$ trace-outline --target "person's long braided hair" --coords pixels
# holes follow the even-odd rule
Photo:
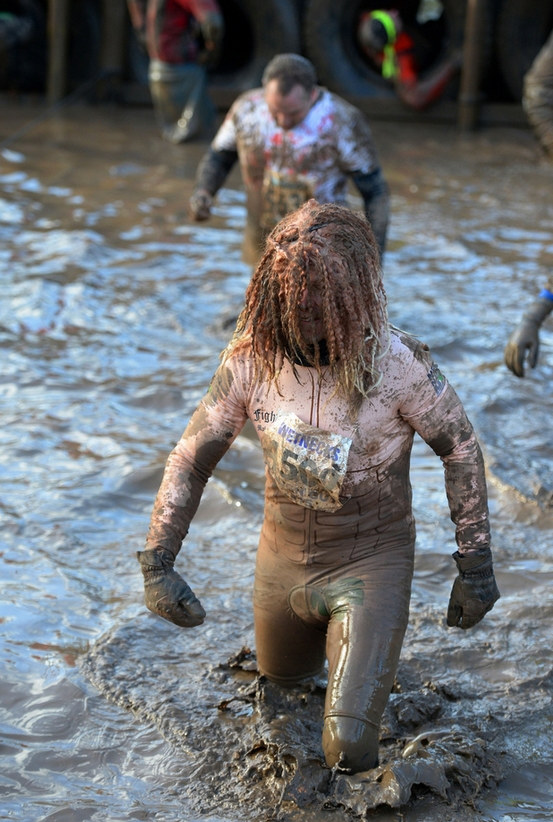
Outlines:
[[[312,200],[280,221],[267,238],[265,250],[246,291],[245,305],[239,317],[233,338],[223,357],[252,348],[257,378],[276,380],[285,356],[294,363],[308,364],[319,370],[325,365],[330,367],[339,392],[352,400],[366,395],[380,380],[379,359],[388,347],[387,301],[382,281],[378,247],[367,219],[345,207],[333,204],[319,204]],[[306,341],[300,331],[299,319],[301,298],[314,280],[321,295],[325,339],[322,344]]]

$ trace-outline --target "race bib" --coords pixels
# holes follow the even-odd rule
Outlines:
[[[291,501],[308,508],[329,511],[335,511],[341,508],[345,500],[339,498],[346,471],[348,457],[352,439],[317,428],[303,422],[294,413],[280,414],[276,421],[266,429],[263,441],[263,449],[269,471],[277,486]]]

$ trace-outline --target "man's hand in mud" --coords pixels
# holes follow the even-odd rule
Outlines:
[[[144,579],[145,603],[150,611],[181,627],[192,627],[202,624],[206,615],[202,605],[186,582],[173,568],[173,560],[169,552],[148,550],[136,553],[140,563]]]
[[[501,597],[494,576],[491,550],[487,548],[461,555],[458,551],[452,555],[459,569],[459,574],[454,582],[449,602],[447,614],[447,625],[451,627],[470,628],[480,622],[486,613],[492,609],[494,604]]]
[[[210,218],[211,212],[211,207],[213,199],[211,195],[206,191],[201,189],[194,192],[189,201],[189,207],[191,215],[195,221],[204,221]]]

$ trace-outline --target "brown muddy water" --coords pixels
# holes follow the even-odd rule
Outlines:
[[[445,628],[445,611],[454,573],[454,533],[445,498],[441,463],[418,439],[411,464],[419,538],[411,615],[398,675],[382,727],[380,769],[353,777],[333,774],[321,766],[320,727],[324,681],[283,693],[256,678],[250,598],[263,491],[260,451],[246,428],[211,479],[177,564],[209,612],[203,627],[182,631],[145,612],[135,551],[141,549],[163,465],[217,364],[250,275],[239,254],[245,204],[237,171],[221,193],[211,223],[191,225],[185,210],[202,144],[177,147],[160,142],[150,109],[67,108],[50,117],[30,104],[4,101],[0,129],[1,531],[0,819],[26,822],[104,820],[340,822],[355,818],[412,822],[536,822],[553,816],[553,646],[553,480],[550,423],[553,335],[544,327],[539,366],[525,381],[513,377],[502,364],[503,347],[511,328],[543,282],[553,260],[553,167],[542,162],[529,131],[497,128],[463,136],[454,127],[375,123],[374,134],[392,191],[393,216],[385,270],[392,322],[424,338],[465,403],[480,437],[487,461],[496,570],[502,599],[480,625],[468,633]]]

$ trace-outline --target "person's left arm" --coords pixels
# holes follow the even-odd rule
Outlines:
[[[492,607],[499,597],[494,575],[491,549],[487,489],[483,456],[473,427],[459,398],[427,351],[421,346],[411,364],[411,388],[402,415],[443,461],[445,486],[451,518],[455,525],[458,550],[453,554],[459,573],[454,583],[447,614],[447,624],[467,629],[477,624]]]
[[[363,199],[365,214],[371,225],[382,258],[385,250],[389,220],[390,204],[390,198],[389,189],[381,168],[377,168],[370,172],[355,171],[351,174],[352,180]]]
[[[337,101],[338,110],[341,114],[339,130],[339,151],[341,168],[351,177],[363,200],[365,214],[371,225],[382,257],[385,251],[390,211],[390,197],[389,188],[380,165],[370,126],[362,112],[347,103],[342,109]]]

